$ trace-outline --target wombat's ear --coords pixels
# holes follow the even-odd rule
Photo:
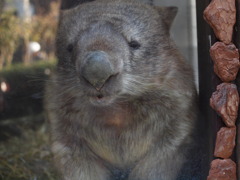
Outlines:
[[[80,4],[81,4],[85,3],[90,2],[95,0],[61,0],[61,10],[64,10],[73,8],[79,5]]]
[[[168,29],[169,30],[171,26],[173,21],[176,16],[178,9],[177,7],[154,7],[157,9],[163,20],[165,22]]]

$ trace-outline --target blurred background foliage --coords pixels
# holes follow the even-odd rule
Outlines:
[[[10,11],[6,11],[6,12],[1,13],[0,20],[0,69],[2,69],[4,65],[6,66],[10,66],[12,61],[14,51],[16,50],[18,43],[19,39],[21,36],[20,26],[18,18],[14,15],[14,13]]]
[[[43,112],[43,104],[44,86],[55,66],[56,62],[54,44],[55,46],[55,34],[57,26],[60,0],[0,0],[0,180],[58,180],[57,176],[52,164],[52,155],[50,149],[49,129],[45,114]]]
[[[59,8],[60,4],[60,0],[0,0],[0,67],[0,120],[10,117],[14,114],[19,115],[29,114],[29,109],[33,112],[38,112],[42,110],[42,100],[44,88],[44,83],[52,71],[55,62],[55,37],[58,21]],[[20,112],[16,112],[16,105],[19,99],[20,98],[24,99],[23,108],[18,108]],[[34,110],[34,104],[39,104]],[[40,98],[34,94],[41,94]]]
[[[1,0],[0,17],[0,69],[10,66],[15,63],[23,62],[25,64],[31,63],[32,61],[42,59],[47,59],[54,56],[54,51],[55,35],[58,19],[59,5],[59,1],[55,0],[34,0],[30,1],[24,0]],[[30,42],[35,42],[40,45],[41,49],[37,51],[33,51]],[[25,12],[21,12],[21,6],[23,6],[22,11],[26,11],[28,8],[29,13]]]

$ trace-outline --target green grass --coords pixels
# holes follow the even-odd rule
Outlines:
[[[56,64],[56,60],[54,58],[53,60],[45,61],[42,60],[42,61],[35,62],[28,65],[25,65],[21,63],[15,64],[5,68],[0,71],[0,80],[7,80],[8,82],[13,84],[17,86],[18,86],[19,81],[21,84],[23,80],[27,80],[42,81],[47,79],[49,75],[49,74],[46,73],[47,71],[50,72],[55,69]]]
[[[50,142],[49,138],[48,127],[46,123],[43,119],[43,115],[39,115],[34,117],[27,117],[19,119],[9,120],[2,122],[0,122],[0,126],[7,127],[9,126],[14,127],[20,132],[20,136],[11,135],[11,132],[4,132],[8,139],[0,142],[0,180],[57,180],[56,172],[54,170],[52,161],[53,157],[50,150]]]
[[[12,65],[8,67],[3,68],[0,72],[1,75],[7,75],[13,73],[19,73],[23,72],[35,73],[37,69],[38,70],[41,70],[47,68],[51,68],[51,69],[55,67],[56,63],[56,59],[51,59],[53,60],[43,60],[35,62],[33,62],[27,65],[25,65],[22,63],[17,63]]]

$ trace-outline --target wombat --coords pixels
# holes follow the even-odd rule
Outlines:
[[[64,180],[171,180],[176,180],[184,164],[188,159],[188,150],[192,143],[192,135],[196,127],[196,93],[192,71],[179,52],[170,38],[169,28],[178,10],[174,7],[157,7],[128,0],[99,0],[81,4],[71,9],[61,12],[59,27],[57,32],[56,49],[58,60],[56,71],[47,85],[45,98],[46,108],[51,124],[52,142],[52,149],[55,156],[56,165]]]

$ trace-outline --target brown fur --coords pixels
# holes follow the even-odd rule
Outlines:
[[[62,12],[57,37],[57,54],[59,61],[57,69],[47,86],[45,102],[51,125],[53,143],[52,148],[55,155],[56,165],[61,173],[64,180],[108,180],[117,179],[140,180],[175,180],[186,159],[186,154],[191,143],[196,120],[196,95],[191,68],[187,65],[169,37],[169,29],[176,12],[174,8],[158,8],[147,5],[140,4],[134,1],[116,0],[100,0],[80,5],[75,8]],[[99,92],[81,77],[81,69],[87,52],[99,50],[107,53],[116,73],[108,79]],[[129,44],[134,40],[140,43],[140,48],[133,49]],[[69,43],[73,46],[73,51],[67,51]]]

